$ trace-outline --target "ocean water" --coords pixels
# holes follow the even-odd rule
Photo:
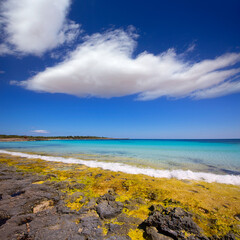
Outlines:
[[[9,142],[0,142],[0,153],[9,153],[20,156],[31,157],[39,157],[45,160],[80,163],[92,167],[97,167],[136,174],[140,173],[157,177],[175,177],[181,179],[191,179],[234,184],[240,185],[240,140],[52,140],[50,141]]]

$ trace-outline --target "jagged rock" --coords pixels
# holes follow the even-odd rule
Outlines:
[[[187,239],[184,234],[183,231],[188,233],[189,234],[194,236],[193,240],[194,239],[208,239],[201,234],[202,230],[199,227],[192,219],[192,215],[181,208],[178,207],[174,208],[163,208],[163,209],[159,211],[157,210],[152,212],[152,213],[144,223],[143,225],[145,225],[146,233],[153,233],[149,235],[152,236],[156,236],[156,235],[152,229],[146,228],[149,227],[154,227],[157,229],[157,233],[162,235],[167,236],[173,239]]]
[[[96,210],[100,217],[100,218],[105,219],[109,219],[113,218],[117,216],[121,213],[123,208],[123,204],[121,202],[115,201],[116,197],[116,195],[114,191],[109,191],[108,193],[98,198],[97,203]]]
[[[123,204],[121,202],[113,201],[103,200],[97,205],[96,210],[97,212],[102,219],[109,219],[113,218],[117,216],[121,213],[123,208]]]
[[[104,194],[104,195],[99,197],[97,201],[97,203],[101,203],[100,202],[105,200],[110,201],[115,201],[116,197],[114,193],[106,193],[108,194]]]
[[[85,239],[94,240],[102,240],[103,238],[103,233],[101,228],[102,224],[98,216],[93,214],[89,214],[81,218],[79,223],[78,226],[79,227],[78,232],[80,235],[85,237]]]
[[[154,227],[146,227],[146,232],[148,235],[150,239],[151,240],[173,240],[173,238],[166,236],[165,236],[162,234],[158,233],[157,229]]]

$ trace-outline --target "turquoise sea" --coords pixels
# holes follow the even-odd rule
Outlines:
[[[62,140],[40,141],[16,142],[0,142],[0,153],[6,151],[32,154],[51,157],[51,160],[58,161],[75,162],[92,166],[101,167],[106,169],[115,170],[133,173],[145,173],[150,176],[152,168],[152,173],[166,172],[174,173],[170,177],[184,178],[184,172],[189,174],[187,178],[191,178],[190,174],[194,174],[200,178],[208,173],[209,176],[221,175],[229,178],[231,177],[240,183],[240,140],[144,140]],[[154,177],[159,175],[152,174]],[[165,177],[165,174],[159,176]],[[205,180],[206,176],[201,178]],[[192,179],[196,179],[193,175]],[[199,173],[203,174],[200,177]]]

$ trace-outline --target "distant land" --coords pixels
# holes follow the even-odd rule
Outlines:
[[[116,138],[101,137],[95,136],[36,136],[18,135],[0,135],[0,142],[20,141],[36,141],[53,140],[75,140],[100,139],[106,140],[111,139],[118,139]]]

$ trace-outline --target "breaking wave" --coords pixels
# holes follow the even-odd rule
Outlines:
[[[227,184],[240,185],[240,175],[223,175],[210,173],[200,172],[194,172],[190,170],[161,170],[150,168],[142,168],[135,166],[119,163],[113,162],[115,163],[89,160],[83,160],[75,158],[70,158],[51,156],[44,156],[40,155],[23,153],[19,152],[15,152],[0,150],[0,153],[5,154],[9,154],[13,156],[35,159],[41,159],[47,161],[57,162],[70,163],[82,164],[88,167],[95,168],[101,168],[105,170],[110,170],[116,172],[120,171],[121,172],[132,174],[141,174],[159,178],[175,178],[181,180],[185,179],[186,180],[190,180],[205,181],[210,183],[214,182]]]

